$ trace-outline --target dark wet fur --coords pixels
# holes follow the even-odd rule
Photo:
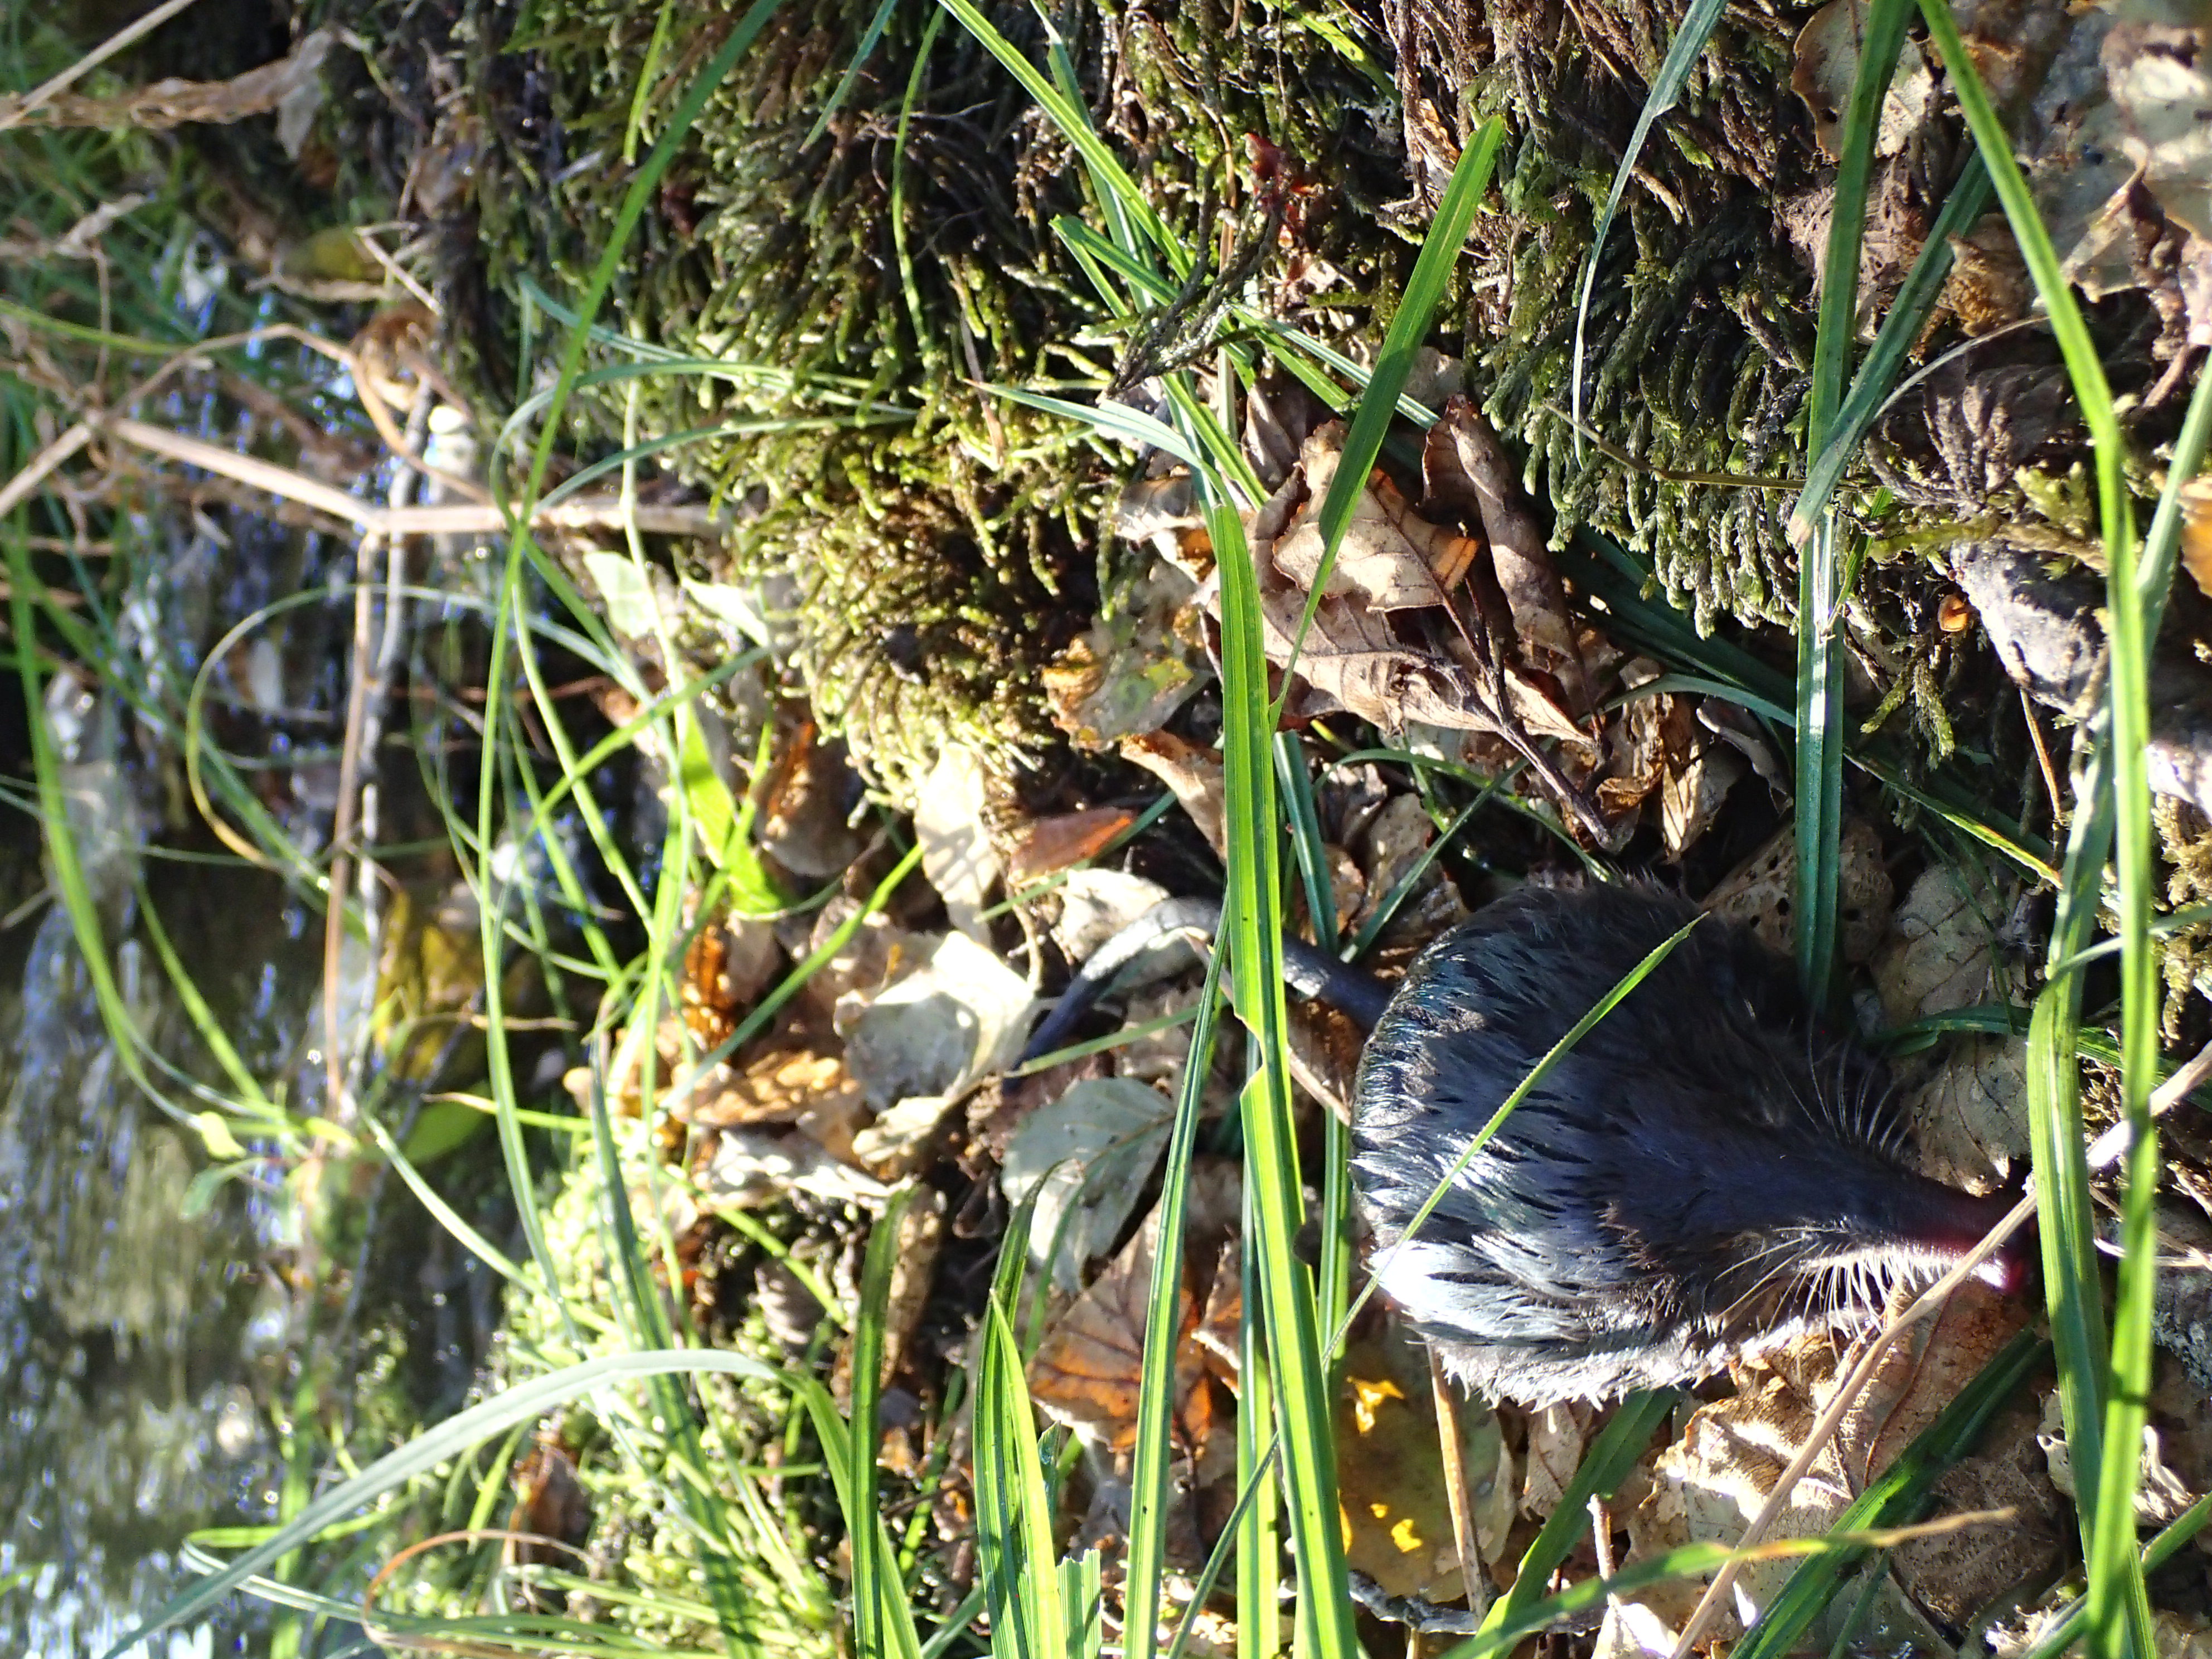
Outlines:
[[[1743,930],[1709,917],[1532,1091],[1455,1182],[1411,1243],[1397,1249],[1407,1224],[1451,1164],[1545,1052],[1643,957],[1697,913],[1686,901],[1648,889],[1522,890],[1437,941],[1415,963],[1376,1027],[1362,1066],[1354,1108],[1352,1172],[1376,1238],[1372,1262],[1385,1291],[1428,1337],[1455,1376],[1491,1396],[1537,1405],[1685,1382],[1808,1327],[1865,1319],[1899,1278],[1931,1279],[2003,1212],[2004,1202],[1958,1193],[1916,1173],[1882,1066],[1855,1046],[1814,1027],[1786,965]]]

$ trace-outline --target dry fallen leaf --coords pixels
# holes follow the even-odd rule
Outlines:
[[[1786,957],[1795,951],[1795,828],[1787,824],[1707,894],[1701,905],[1707,911],[1750,928],[1769,949]],[[1839,841],[1838,920],[1843,957],[1856,965],[1869,961],[1890,927],[1893,890],[1882,858],[1879,834],[1865,819],[1847,819]]]
[[[2004,987],[1995,983],[1998,969],[1992,950],[1997,919],[2008,915],[2014,894],[2008,890],[1979,890],[1957,869],[1938,866],[1923,872],[1895,910],[1890,938],[1872,964],[1872,974],[1888,1021],[1899,1024],[2001,997]]]
[[[1133,822],[1136,815],[1122,808],[1094,808],[1028,820],[1010,831],[1006,874],[1009,894],[1018,894],[1036,881],[1097,856]]]
[[[1099,750],[1158,730],[1209,678],[1200,616],[1194,600],[1194,580],[1175,562],[1157,562],[1121,605],[1111,609],[1043,671],[1042,681],[1055,724],[1080,747]],[[1190,480],[1186,477],[1158,482],[1180,485],[1187,499]],[[1181,550],[1170,536],[1170,553]]]
[[[880,1206],[890,1190],[859,1170],[842,1162],[805,1137],[756,1129],[731,1129],[719,1133],[706,1165],[698,1171],[699,1201],[703,1207],[747,1209],[781,1200],[795,1190],[837,1202]]]
[[[1519,1504],[1521,1513],[1539,1522],[1549,1518],[1580,1464],[1597,1417],[1597,1407],[1579,1401],[1555,1404],[1529,1413],[1523,1482]]]
[[[738,1012],[757,999],[783,956],[772,925],[763,920],[735,916],[700,928],[687,950],[681,994],[685,1022],[702,1048],[718,1045],[735,1029]]]
[[[1030,1235],[1031,1256],[1042,1263],[1058,1242],[1059,1254],[1052,1261],[1052,1282],[1073,1290],[1084,1263],[1108,1249],[1134,1209],[1166,1143],[1172,1103],[1161,1092],[1127,1078],[1104,1078],[1078,1083],[1059,1099],[1026,1117],[1006,1146],[1000,1182],[1010,1202],[1018,1204],[1036,1194]]]
[[[1323,593],[1324,600],[1353,595],[1375,612],[1437,605],[1458,585],[1478,551],[1474,541],[1416,516],[1395,484],[1377,471],[1358,495]],[[1310,592],[1325,547],[1316,511],[1299,515],[1273,544],[1272,556],[1276,568]],[[1328,494],[1340,457],[1341,429],[1332,423],[1311,434],[1302,451],[1305,489],[1314,507]]]
[[[1165,887],[1146,878],[1124,871],[1095,868],[1072,872],[1057,890],[1060,909],[1053,927],[1053,938],[1070,963],[1086,962],[1097,948],[1170,896]]]
[[[898,1370],[921,1318],[932,1287],[944,1237],[945,1202],[944,1195],[931,1187],[919,1187],[899,1216],[895,1254],[884,1320],[881,1383],[887,1384]]]
[[[1661,1455],[1650,1490],[1630,1520],[1638,1556],[1697,1540],[1734,1541],[1768,1498],[1850,1367],[1839,1362],[1835,1339],[1820,1333],[1735,1370],[1738,1395],[1698,1410],[1680,1440]],[[1833,1437],[1821,1449],[1769,1534],[1775,1537],[1808,1535],[1829,1529],[1839,1514],[2021,1327],[2021,1306],[1970,1282],[1934,1320],[1917,1325],[1891,1349]],[[1958,1499],[1996,1495],[2027,1506],[2017,1523],[1979,1523],[1917,1543],[1960,1573],[2012,1583],[2031,1576],[2053,1554],[2057,1533],[2037,1522],[2056,1513],[2055,1503],[2039,1504],[2016,1477],[2021,1460],[2017,1444],[2001,1444],[1962,1459],[1940,1489],[1952,1510],[1986,1507]],[[1797,1564],[1781,1559],[1751,1563],[1737,1577],[1735,1609],[1747,1623],[1769,1605]],[[1694,1584],[1658,1586],[1638,1597],[1662,1619],[1679,1626],[1699,1593]],[[1925,1619],[1900,1605],[1890,1616],[1923,1626]]]
[[[2120,0],[2102,52],[2112,100],[2123,118],[2123,149],[2169,217],[2199,236],[2212,236],[2212,33],[2200,9],[2156,0]]]
[[[980,756],[969,746],[947,744],[920,787],[914,812],[915,834],[921,848],[923,872],[944,901],[949,918],[957,931],[987,947],[990,941],[981,915],[1000,874],[1000,860],[986,824],[990,786]]]
[[[1867,0],[1831,0],[1806,23],[1796,42],[1791,87],[1814,117],[1816,141],[1831,162],[1839,159],[1838,142],[1842,119],[1858,69],[1869,8]],[[1900,152],[1932,110],[1934,82],[1917,47],[1907,40],[1900,50],[1898,68],[1885,100],[1875,142],[1875,155],[1887,157]]]
[[[1183,809],[1218,855],[1226,856],[1226,795],[1224,764],[1221,757],[1164,730],[1125,739],[1121,745],[1121,757],[1156,775],[1174,793]]]
[[[1354,1340],[1346,1350],[1336,1413],[1340,1497],[1349,1563],[1392,1595],[1452,1601],[1465,1594],[1440,1450],[1433,1389],[1425,1348],[1387,1324],[1376,1335]],[[1514,1504],[1513,1462],[1494,1412],[1475,1401],[1462,1399],[1457,1408],[1468,1498],[1484,1559],[1494,1559],[1511,1523]]]
[[[1468,398],[1450,398],[1424,445],[1425,507],[1479,516],[1488,538],[1491,567],[1510,611],[1511,626],[1531,667],[1557,675],[1565,688],[1570,708],[1587,711],[1589,690],[1574,623],[1562,583],[1550,559],[1547,538],[1524,500],[1516,471],[1493,429]]]
[[[1656,805],[1665,857],[1675,863],[1711,824],[1733,785],[1747,774],[1748,765],[1735,749],[1720,742],[1696,717],[1697,700],[1680,695],[1662,693],[1634,696],[1608,733],[1607,775],[1596,784],[1596,796],[1608,816],[1617,818],[1616,834],[1624,842],[1646,803]],[[1641,657],[1622,666],[1620,678],[1632,691],[1660,677],[1659,665]]]
[[[709,1129],[793,1121],[809,1110],[824,1111],[846,1100],[857,1107],[861,1092],[839,1056],[777,1048],[751,1054],[739,1067],[720,1063],[692,1078],[678,1073],[666,1095],[672,1117]]]
[[[914,1096],[948,1096],[1009,1063],[1025,1037],[1032,1003],[1027,984],[995,956],[960,933],[943,936],[915,970],[883,989],[860,1006],[841,1005],[837,1024],[847,1042],[846,1065],[878,1111]]]
[[[1090,1449],[1113,1467],[1134,1444],[1159,1212],[1155,1209],[1121,1252],[1053,1325],[1030,1362],[1030,1392],[1040,1410],[1074,1429]],[[1191,1339],[1194,1312],[1188,1280],[1179,1290],[1176,1366],[1176,1426],[1186,1446],[1202,1443],[1211,1427],[1211,1401],[1201,1354]]]

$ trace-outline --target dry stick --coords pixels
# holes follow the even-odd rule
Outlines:
[[[2067,823],[2066,811],[2053,763],[2033,702],[2025,686],[2017,689],[2023,712],[2053,812],[2054,843],[2059,839],[2057,832],[2064,830]]]
[[[362,738],[368,692],[373,583],[363,579],[363,569],[380,544],[380,535],[371,532],[357,543],[355,589],[354,641],[338,792],[331,836],[332,856],[325,931],[322,999],[327,1115],[343,1124],[352,1117],[340,1044],[340,976],[350,867],[349,842],[354,831],[355,799],[359,782]],[[403,465],[394,478],[392,494],[400,495],[412,481],[412,471]]]
[[[48,444],[0,489],[0,519],[4,519],[38,490],[46,479],[64,462],[88,445],[94,433],[90,423],[80,421]]]
[[[190,7],[197,0],[163,0],[162,3],[120,30],[66,69],[28,93],[0,106],[0,132],[12,128],[102,62]]]
[[[1463,1453],[1457,1418],[1455,1393],[1433,1347],[1429,1349],[1429,1360],[1443,1472],[1468,1610],[1479,1621],[1488,1609],[1487,1585],[1482,1577],[1480,1551],[1468,1503]]]
[[[210,339],[178,350],[177,355],[124,396],[124,407],[140,402],[185,368],[201,363],[212,351],[278,338],[290,339],[331,357],[350,369],[355,364],[351,354],[294,325],[281,324],[261,326],[241,333]],[[112,423],[104,427],[95,419],[81,420],[46,446],[0,488],[0,518],[4,518],[29,496],[64,462],[85,447],[100,429],[113,430]],[[231,452],[213,449],[214,455],[232,456]],[[191,464],[207,465],[204,459]]]
[[[362,529],[389,536],[416,534],[487,534],[505,532],[508,520],[495,507],[463,504],[380,508],[291,470],[133,419],[118,418],[100,423],[99,429],[142,449],[307,506]],[[532,519],[534,526],[565,529],[617,527],[632,520],[646,534],[722,535],[728,522],[703,507],[638,507],[628,513],[617,496],[575,499],[538,508]],[[0,493],[0,509],[9,504],[4,493]]]
[[[1938,1281],[1883,1327],[1848,1375],[1738,1543],[1739,1551],[1760,1542],[1788,1502],[1795,1486],[1835,1432],[1898,1336],[1948,1298],[1951,1293],[2034,1214],[2035,1199],[2032,1190]],[[1723,1565],[1693,1612],[1674,1648],[1672,1659],[1685,1659],[1719,1610],[1744,1559],[1739,1555]],[[2153,1116],[2166,1113],[2212,1073],[2212,1045],[2209,1045],[2153,1093],[2149,1104]],[[2087,1160],[2092,1170],[2106,1168],[2118,1160],[2130,1143],[2129,1124],[2123,1121],[2099,1135],[2087,1147]]]

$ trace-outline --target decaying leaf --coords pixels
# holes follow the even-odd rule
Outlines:
[[[758,829],[759,845],[784,868],[801,877],[821,880],[842,873],[860,854],[865,842],[848,820],[863,792],[860,780],[848,762],[842,744],[822,742],[812,720],[803,720],[780,750],[765,788]]]
[[[1323,594],[1324,600],[1352,595],[1376,612],[1437,605],[1460,583],[1477,553],[1475,543],[1418,516],[1389,478],[1377,471],[1357,496]],[[1296,518],[1272,547],[1275,568],[1310,592],[1325,547],[1316,513]],[[1342,432],[1333,424],[1316,430],[1302,452],[1305,489],[1315,505],[1326,496],[1337,470]]]
[[[757,999],[783,956],[772,925],[760,919],[732,915],[723,921],[701,927],[687,949],[681,996],[685,1022],[702,1047],[717,1046],[734,1030],[739,1012]]]
[[[1595,785],[1596,799],[1613,824],[1615,842],[1624,844],[1645,806],[1655,808],[1666,857],[1676,862],[1711,823],[1729,790],[1749,769],[1735,749],[1720,742],[1697,717],[1697,700],[1674,693],[1638,696],[1626,704],[1619,720],[1608,729],[1605,774]],[[1659,665],[1640,657],[1621,666],[1622,685],[1634,690],[1659,678]]]
[[[1948,866],[1931,866],[1915,883],[1894,914],[1891,939],[1873,963],[1872,972],[1887,1019],[1897,1024],[1990,1000],[1993,994],[1995,921],[2009,910],[2010,893],[1972,891],[1961,872]]]
[[[710,1158],[698,1174],[699,1201],[703,1207],[747,1209],[777,1201],[795,1190],[834,1201],[878,1206],[889,1197],[889,1188],[803,1136],[749,1128],[725,1130],[717,1136]]]
[[[1355,1340],[1347,1349],[1336,1414],[1341,1510],[1350,1563],[1392,1595],[1453,1601],[1465,1594],[1439,1446],[1436,1407],[1426,1350],[1388,1325],[1374,1336]],[[1474,1401],[1461,1400],[1457,1410],[1469,1504],[1483,1559],[1494,1559],[1512,1522],[1515,1504],[1514,1462],[1494,1412]]]
[[[779,1047],[752,1053],[738,1066],[722,1062],[697,1073],[678,1072],[664,1097],[671,1115],[679,1121],[712,1128],[795,1122],[806,1112],[832,1110],[842,1101],[859,1107],[862,1091],[846,1070],[842,1057]]]
[[[1031,1258],[1051,1266],[1053,1282],[1071,1291],[1079,1286],[1082,1265],[1108,1249],[1134,1208],[1166,1143],[1172,1104],[1157,1091],[1125,1077],[1085,1080],[1025,1119],[1006,1147],[1000,1182],[1010,1202],[1019,1203],[1036,1194],[1030,1235]]]
[[[919,1188],[899,1215],[895,1255],[884,1318],[881,1383],[887,1384],[899,1370],[921,1318],[934,1279],[944,1237],[945,1201],[943,1194],[926,1186]]]
[[[1159,1212],[1156,1208],[1115,1259],[1068,1308],[1048,1333],[1030,1365],[1030,1389],[1037,1406],[1055,1420],[1071,1425],[1091,1449],[1114,1468],[1134,1444]],[[1187,1447],[1204,1442],[1212,1429],[1212,1398],[1200,1352],[1191,1338],[1196,1312],[1187,1279],[1179,1291],[1176,1382],[1176,1426]]]
[[[1699,1409],[1680,1440],[1661,1455],[1649,1492],[1630,1520],[1638,1556],[1700,1540],[1735,1540],[1767,1498],[1846,1373],[1833,1338],[1820,1333],[1737,1370],[1737,1395]],[[1914,1327],[1887,1353],[1869,1384],[1801,1480],[1770,1536],[1808,1535],[1827,1530],[1843,1510],[2020,1328],[2022,1310],[1978,1285],[1968,1284],[1936,1317]],[[1954,1570],[2012,1584],[2044,1569],[2056,1549],[2056,1532],[2036,1525],[2037,1517],[2055,1515],[2056,1504],[2034,1499],[2015,1478],[2021,1463],[2018,1444],[2000,1442],[1961,1461],[1938,1489],[1947,1510],[1985,1508],[1960,1499],[1999,1494],[2030,1506],[2015,1523],[1980,1523],[1922,1541]],[[1751,1563],[1738,1574],[1735,1609],[1747,1623],[1768,1605],[1796,1567],[1789,1559]],[[1655,1586],[1638,1598],[1669,1624],[1680,1625],[1698,1593],[1696,1585]],[[1925,1626],[1926,1620],[1901,1604],[1885,1615]]]
[[[1070,962],[1085,962],[1099,946],[1170,896],[1164,886],[1129,872],[1097,868],[1073,872],[1058,889],[1060,911],[1053,928],[1053,937]]]
[[[1795,952],[1795,828],[1787,824],[1707,894],[1701,908],[1750,928],[1768,948],[1786,957]],[[1894,890],[1882,858],[1879,833],[1864,819],[1847,818],[1839,841],[1838,917],[1842,956],[1855,966],[1869,961],[1888,933]]]
[[[2195,1501],[2197,1495],[2168,1464],[2157,1426],[2146,1425],[2142,1431],[2135,1505],[2138,1525],[2156,1527],[2168,1525]],[[2032,1434],[2042,1450],[2051,1486],[2069,1499],[2078,1501],[2077,1487],[2064,1429],[2061,1403],[2055,1392],[2045,1401],[2041,1420]]]
[[[1055,723],[1081,748],[1101,749],[1157,731],[1205,683],[1209,674],[1192,577],[1175,563],[1161,561],[1153,566],[1121,606],[1111,609],[1043,671],[1043,684]],[[1187,509],[1190,480],[1185,477],[1155,482],[1179,486]],[[1168,545],[1187,561],[1196,555],[1170,537]],[[1121,534],[1132,534],[1125,519]]]
[[[2200,475],[2184,487],[2183,500],[2185,513],[2181,553],[2183,565],[2201,592],[2212,597],[2212,478]]]
[[[1224,763],[1218,752],[1200,748],[1164,730],[1125,739],[1120,748],[1123,757],[1152,773],[1170,788],[1192,821],[1217,854],[1225,858],[1226,795]]]
[[[1831,161],[1839,160],[1838,142],[1842,120],[1858,71],[1869,8],[1866,0],[1830,0],[1803,26],[1796,42],[1791,87],[1813,116],[1816,141]],[[1884,102],[1874,150],[1878,158],[1899,155],[1934,108],[1934,81],[1917,46],[1908,40],[1900,50],[1898,68]]]
[[[839,1025],[847,1040],[846,1066],[878,1111],[914,1096],[948,1096],[1009,1063],[1024,1037],[1031,1002],[1027,985],[994,954],[960,933],[939,939],[922,964],[856,1009],[840,1007]]]
[[[2212,33],[2200,9],[2170,0],[2119,0],[2102,52],[2112,102],[2123,119],[2123,148],[2168,216],[2199,237],[2212,236]]]
[[[1477,516],[1487,534],[1490,567],[1509,610],[1512,628],[1529,667],[1556,675],[1565,687],[1570,707],[1582,713],[1589,708],[1589,689],[1574,622],[1562,583],[1549,557],[1547,540],[1520,489],[1517,471],[1488,422],[1464,396],[1449,399],[1423,446],[1424,508]]]
[[[1523,1482],[1518,1506],[1523,1515],[1538,1522],[1547,1518],[1556,1508],[1566,1486],[1579,1468],[1595,1422],[1597,1409],[1586,1402],[1565,1402],[1547,1407],[1529,1414]]]
[[[1122,808],[1094,808],[1031,819],[1018,826],[1009,836],[1010,847],[1006,872],[1009,892],[1017,894],[1035,882],[1097,856],[1134,822],[1135,815]]]
[[[981,915],[1000,872],[1000,860],[986,826],[989,785],[980,755],[964,744],[947,744],[918,793],[914,815],[915,833],[921,848],[923,872],[945,902],[949,918],[957,931],[988,949],[990,941]]]

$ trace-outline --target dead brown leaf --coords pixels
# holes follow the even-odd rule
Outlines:
[[[1701,905],[1707,911],[1750,928],[1768,948],[1786,957],[1795,950],[1795,827],[1785,826],[1708,893]],[[1855,965],[1870,960],[1889,929],[1893,891],[1882,857],[1879,833],[1864,819],[1847,819],[1840,839],[1838,908],[1843,957]]]
[[[1152,773],[1169,787],[1212,849],[1225,859],[1226,793],[1224,765],[1220,757],[1212,750],[1202,749],[1170,732],[1162,730],[1125,738],[1120,747],[1123,757]]]
[[[847,1097],[857,1107],[862,1100],[860,1087],[850,1076],[841,1056],[777,1048],[755,1053],[738,1067],[723,1063],[691,1079],[678,1076],[670,1091],[670,1114],[678,1121],[711,1128],[796,1121],[805,1111],[827,1109]]]
[[[1387,1325],[1372,1336],[1354,1340],[1346,1352],[1336,1413],[1340,1506],[1349,1562],[1392,1595],[1452,1601],[1465,1593],[1439,1446],[1437,1413],[1425,1349]],[[1464,1468],[1480,1542],[1487,1559],[1501,1547],[1512,1517],[1515,1490],[1512,1463],[1494,1412],[1471,1400],[1458,1404]]]
[[[2123,148],[2168,217],[2199,236],[2212,236],[2212,34],[2200,10],[2165,3],[2163,0],[2121,0],[2101,52],[2112,101],[2123,118]]]
[[[1371,611],[1379,612],[1441,605],[1463,577],[1478,549],[1472,540],[1415,515],[1393,483],[1378,470],[1358,495],[1333,568],[1322,589],[1323,599],[1354,595]],[[1299,516],[1274,544],[1272,555],[1276,569],[1310,592],[1326,545],[1316,512]],[[1305,489],[1316,507],[1330,489],[1340,458],[1342,431],[1334,422],[1310,436],[1301,452]]]
[[[1100,749],[1158,730],[1208,678],[1202,626],[1189,568],[1211,567],[1211,550],[1183,546],[1170,537],[1170,560],[1158,561],[1119,606],[1109,611],[1043,671],[1042,678],[1055,724],[1082,748]],[[1188,496],[1188,477],[1158,482],[1180,484]]]
[[[1627,704],[1608,734],[1607,774],[1596,783],[1597,799],[1614,823],[1616,837],[1624,842],[1645,805],[1655,806],[1667,859],[1676,862],[1711,824],[1730,789],[1749,769],[1734,749],[1720,744],[1696,717],[1697,700],[1681,695],[1665,693],[1637,697]],[[1622,683],[1633,689],[1659,677],[1658,665],[1639,658],[1622,667]]]
[[[1597,1417],[1597,1408],[1583,1401],[1555,1404],[1529,1413],[1523,1481],[1519,1506],[1522,1515],[1539,1522],[1550,1517],[1580,1464]]]
[[[1042,878],[1096,857],[1134,821],[1134,814],[1117,808],[1096,808],[1028,820],[1010,832],[1006,877],[1008,890],[1016,892]]]
[[[1030,1387],[1037,1407],[1054,1420],[1070,1425],[1095,1453],[1115,1462],[1128,1453],[1135,1436],[1159,1212],[1156,1208],[1112,1262],[1085,1288],[1048,1333],[1029,1367]],[[1204,1360],[1191,1335],[1196,1316],[1188,1279],[1179,1290],[1176,1388],[1177,1425],[1187,1445],[1203,1443],[1212,1425],[1211,1398],[1205,1395]]]
[[[1526,501],[1514,466],[1490,424],[1467,398],[1450,398],[1424,445],[1425,507],[1478,517],[1488,537],[1490,563],[1529,666],[1556,675],[1565,688],[1571,708],[1588,711],[1589,690],[1574,623],[1562,583],[1549,557],[1547,539]]]

